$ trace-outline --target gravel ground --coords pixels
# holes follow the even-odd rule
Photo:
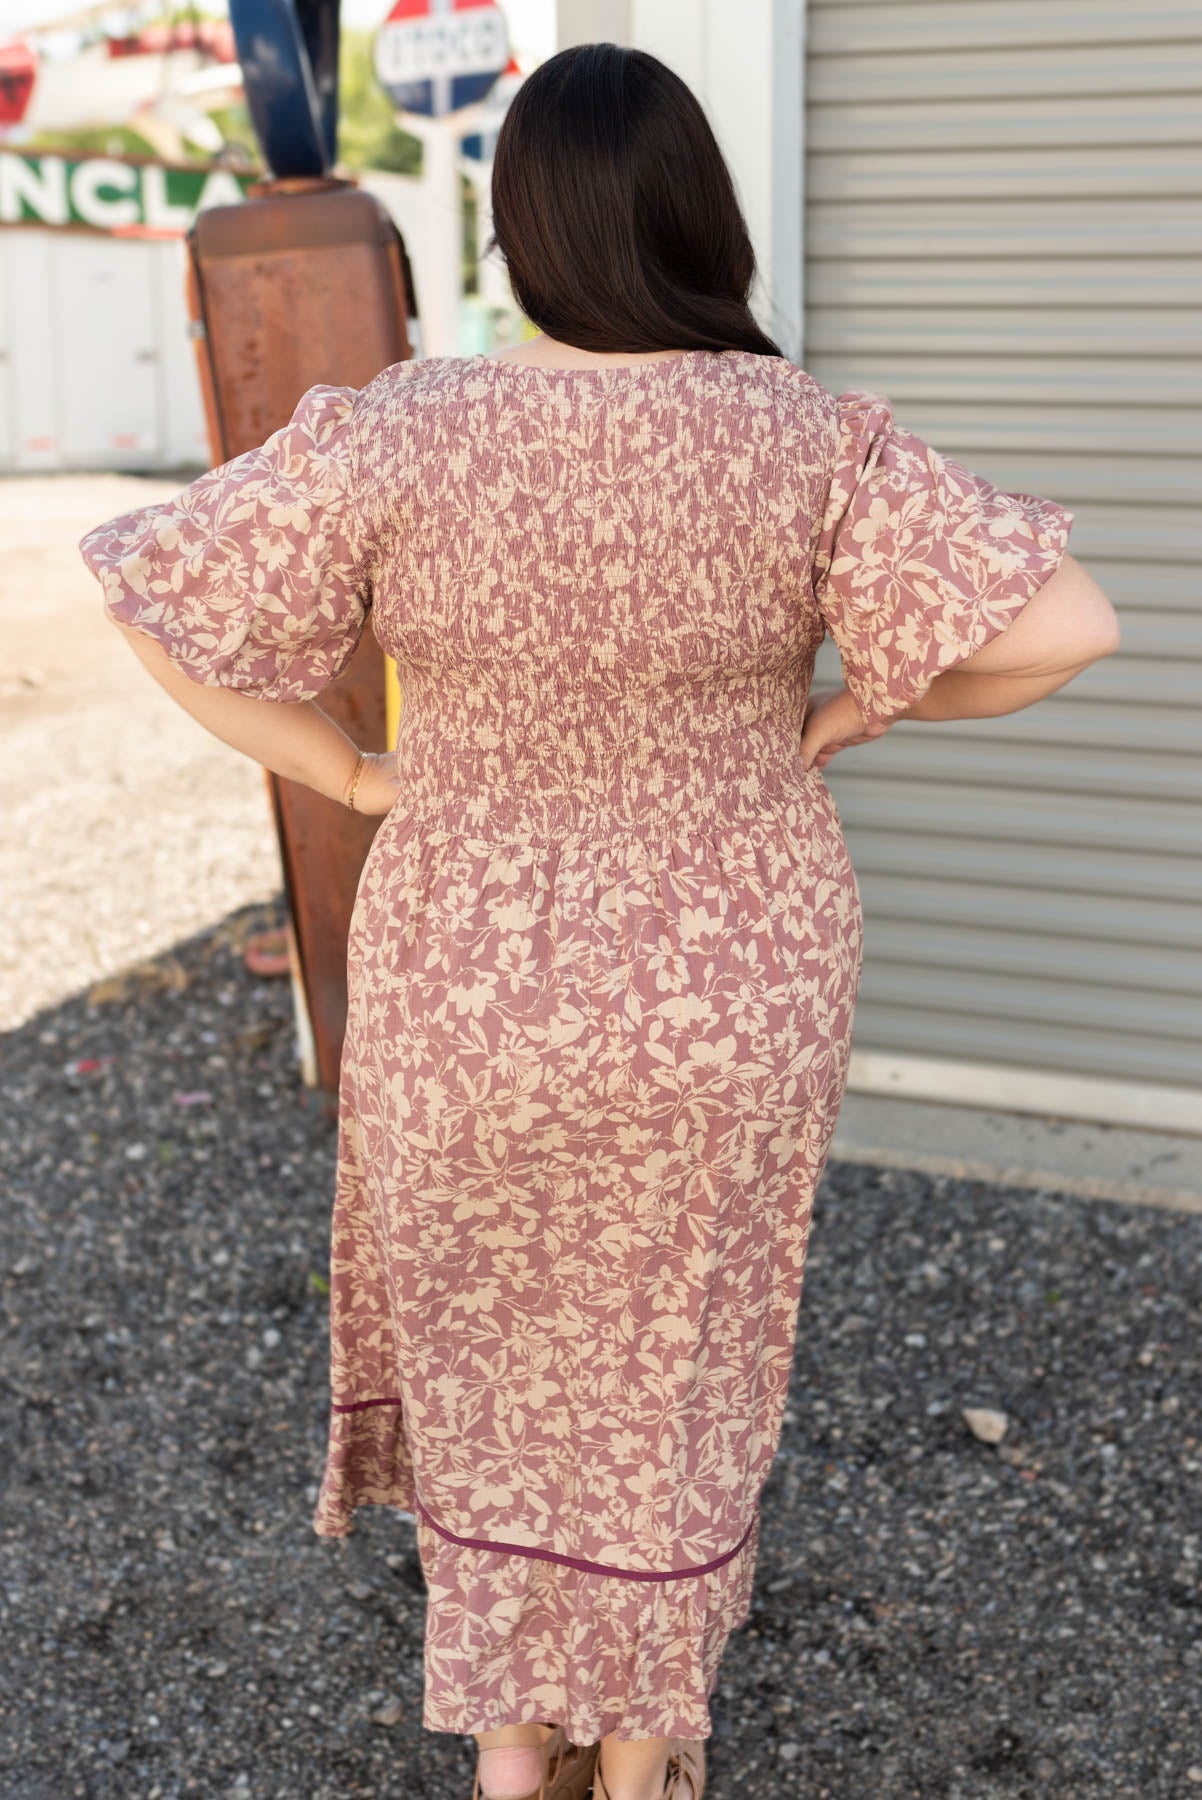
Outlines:
[[[289,985],[248,976],[237,949],[247,930],[278,918],[278,895],[176,945],[168,958],[46,1007],[5,1039],[0,1064],[7,1173],[3,1445],[6,1492],[0,1787],[8,1800],[352,1800],[468,1800],[473,1743],[420,1724],[424,1590],[409,1520],[366,1508],[352,1537],[331,1543],[310,1530],[327,1418],[326,1279],[336,1124],[297,1073]],[[841,1164],[831,1169],[819,1196],[786,1433],[768,1485],[755,1611],[730,1646],[715,1701],[708,1798],[1185,1800],[1202,1793],[1199,1377],[1202,1217]],[[999,1445],[973,1436],[961,1409],[997,1408],[1010,1420]]]

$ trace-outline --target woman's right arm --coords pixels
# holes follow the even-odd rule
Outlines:
[[[1107,595],[1075,558],[1066,552],[1056,570],[1001,633],[949,671],[937,676],[922,697],[896,716],[921,722],[996,716],[1021,710],[1067,684],[1091,664],[1114,652],[1120,645],[1119,623]]]
[[[294,780],[343,805],[360,760],[358,746],[313,699],[288,703],[201,682],[177,667],[164,647],[140,629],[114,621],[131,648],[168,696],[215,737],[280,776]],[[389,811],[401,792],[395,755],[385,752],[368,752],[356,783],[354,811],[379,816]]]

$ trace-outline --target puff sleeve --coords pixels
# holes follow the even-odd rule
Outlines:
[[[921,697],[936,676],[963,660],[1000,633],[1055,571],[1064,556],[1074,514],[1052,500],[1001,490],[898,424],[885,396],[853,389],[837,396],[831,483],[813,560],[814,599],[841,654],[845,680],[867,722],[883,724]]]
[[[200,477],[172,499],[115,517],[85,534],[78,545],[85,564],[100,581],[104,608],[113,619],[154,637],[182,672],[201,684],[234,689],[258,698],[297,702],[315,697],[342,672],[358,643],[371,601],[361,534],[354,456],[354,388],[319,384],[303,394],[289,421],[260,445]]]

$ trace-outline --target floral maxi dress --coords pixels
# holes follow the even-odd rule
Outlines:
[[[98,525],[80,544],[112,617],[149,633],[194,680],[291,703],[316,697],[345,667],[367,618],[401,674],[400,798],[380,823],[363,868],[351,924],[332,1239],[330,1437],[313,1528],[344,1537],[361,1505],[390,1505],[414,1516],[427,1587],[424,1724],[462,1734],[530,1718],[562,1723],[572,1740],[705,1735],[723,1645],[749,1612],[761,1492],[779,1443],[814,1195],[844,1087],[861,952],[859,895],[834,804],[820,773],[802,767],[798,739],[816,648],[829,631],[862,713],[883,722],[1006,626],[1062,559],[1072,515],[1048,499],[1002,492],[897,423],[888,399],[859,389],[835,396],[790,361],[742,351],[698,351],[638,364],[552,370],[479,356],[437,356],[390,366],[364,388],[312,387],[273,437],[161,503]]]

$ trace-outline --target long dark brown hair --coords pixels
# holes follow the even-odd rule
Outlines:
[[[530,322],[556,340],[595,352],[709,349],[738,349],[775,357],[785,353],[757,324],[748,303],[756,269],[754,252],[732,179],[703,109],[689,87],[664,62],[641,50],[601,41],[566,48],[539,65],[521,85],[504,116],[495,147],[491,191],[493,230],[482,254],[499,247],[516,301]]]

